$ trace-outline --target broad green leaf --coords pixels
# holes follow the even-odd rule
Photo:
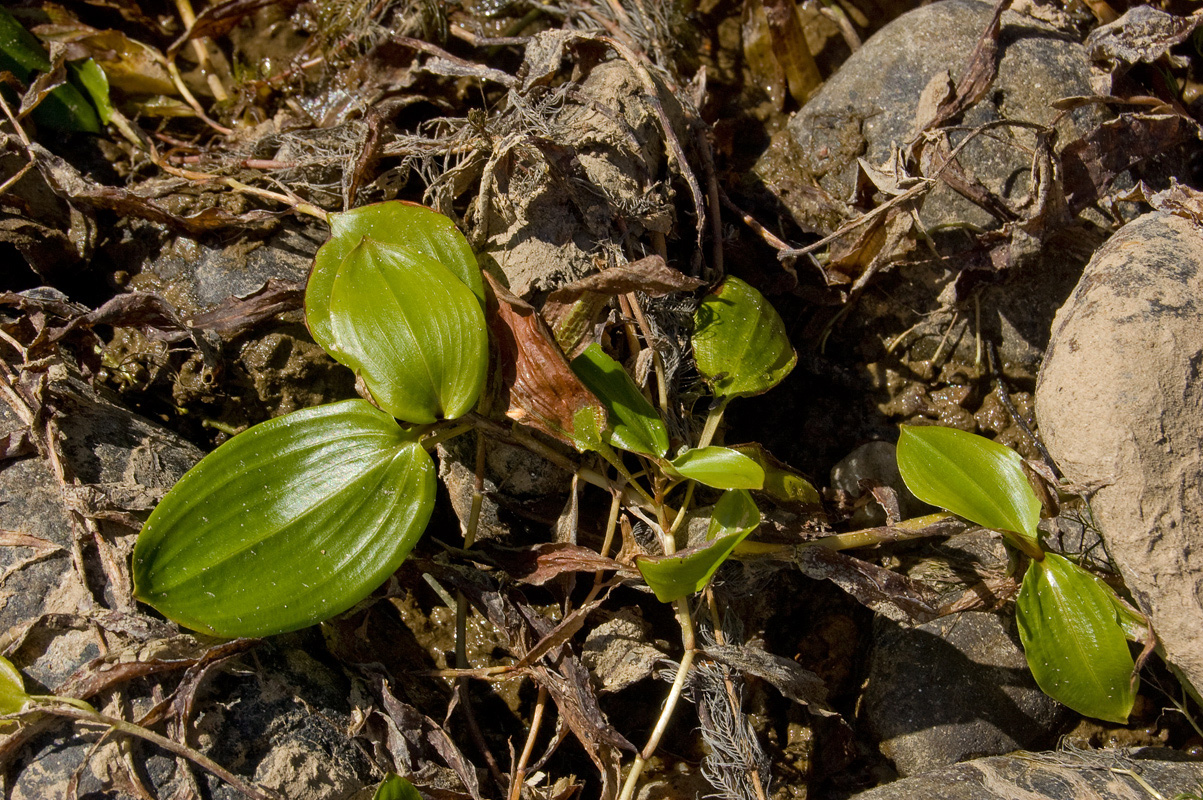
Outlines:
[[[223,637],[261,636],[302,628],[341,613],[370,594],[398,568],[425,528],[435,500],[435,469],[429,454],[396,421],[364,400],[356,399],[299,411],[255,426],[227,441],[185,474],[153,511],[137,540],[133,561],[135,596],[184,626]]]
[[[1109,589],[1088,572],[1057,554],[1047,553],[1042,561],[1032,561],[1024,577],[1017,603],[1017,621],[1028,664],[1041,690],[1058,701],[1084,715],[1123,724],[1127,722],[1135,697],[1134,662]]]
[[[22,676],[12,663],[5,658],[0,657],[0,714],[8,714],[15,713],[21,710],[31,697],[25,692]],[[9,726],[0,722],[0,730]]]
[[[413,786],[410,782],[396,774],[390,774],[377,788],[373,796],[373,800],[422,800],[422,796]]]
[[[698,369],[710,384],[716,396],[725,399],[763,394],[784,379],[796,364],[797,356],[790,344],[783,321],[771,304],[753,287],[735,277],[727,277],[715,290],[704,298],[695,314],[695,329],[692,339]]]
[[[730,448],[715,446],[689,449],[670,462],[671,467],[681,476],[714,488],[725,489],[762,489],[765,478],[764,469],[751,458]]]
[[[571,362],[571,368],[589,390],[596,395],[607,409],[612,429],[610,440],[612,445],[630,451],[663,458],[669,448],[669,439],[665,426],[655,409],[639,390],[631,377],[619,363],[605,354],[600,345],[593,343]]]
[[[484,385],[488,363],[488,338],[483,309],[468,287],[432,258],[408,249],[365,238],[349,252],[332,286],[330,304],[332,341],[319,341],[333,357],[357,371],[380,406],[398,418],[415,424],[460,417],[474,407]]]
[[[762,445],[755,443],[736,445],[730,448],[753,459],[764,470],[765,476],[761,490],[777,501],[798,506],[813,506],[821,504],[821,497],[811,483],[800,474],[775,458]]]
[[[706,547],[671,556],[651,557],[639,556],[636,563],[645,581],[661,602],[671,602],[702,590],[720,566],[740,543],[760,524],[760,513],[749,493],[744,490],[731,490],[724,493],[714,508],[707,536],[713,542]]]
[[[469,288],[480,303],[484,303],[483,281],[477,261],[466,239],[449,218],[426,207],[402,201],[388,201],[330,215],[331,234],[325,244],[318,250],[306,290],[305,303],[306,321],[316,341],[324,345],[333,338],[330,310],[330,300],[336,276],[346,258],[364,237],[389,244],[401,246],[439,262]]]
[[[1009,448],[974,434],[942,426],[909,426],[903,425],[897,449],[897,464],[906,486],[920,500],[940,507],[985,527],[1014,532],[1038,548],[1037,531],[1041,506],[1024,473],[1020,455]]]
[[[5,9],[0,6],[0,71],[9,71],[23,82],[30,83],[36,73],[50,72],[52,64],[41,42],[27,30]],[[63,83],[45,96],[31,114],[39,124],[61,130],[100,133],[101,127],[96,111],[80,91],[70,83]]]

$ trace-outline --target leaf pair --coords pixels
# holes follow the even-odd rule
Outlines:
[[[434,462],[419,441],[420,431],[403,429],[394,417],[416,424],[461,416],[475,406],[486,378],[487,336],[482,308],[483,283],[469,246],[448,219],[428,209],[403,203],[385,203],[331,216],[332,236],[319,252],[306,294],[307,318],[315,338],[337,359],[357,370],[383,410],[359,399],[304,410],[254,426],[222,445],[187,473],[152,512],[134,549],[135,596],[183,625],[221,636],[261,636],[301,628],[343,612],[366,597],[400,566],[428,523],[436,493]]]
[[[1051,697],[1086,715],[1116,722],[1127,722],[1137,692],[1133,660],[1120,619],[1125,607],[1112,590],[1095,576],[1057,554],[1043,552],[1038,542],[1039,502],[1026,477],[1019,454],[1003,445],[953,428],[903,426],[897,452],[899,470],[908,488],[921,500],[941,507],[983,526],[1008,532],[1037,554],[1027,569],[1017,602],[1017,622],[1027,661],[1040,688]]]

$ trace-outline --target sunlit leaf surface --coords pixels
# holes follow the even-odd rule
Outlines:
[[[1087,716],[1125,724],[1135,701],[1134,663],[1110,588],[1086,571],[1059,555],[1048,552],[1042,561],[1032,561],[1024,577],[1017,603],[1017,623],[1028,663],[1041,690],[1072,709]]]
[[[330,304],[332,341],[321,342],[336,359],[357,371],[380,406],[398,418],[415,424],[460,417],[474,407],[484,385],[488,363],[488,340],[483,309],[467,286],[432,258],[408,249],[365,238],[349,252],[332,286]]]
[[[790,344],[783,321],[771,304],[753,287],[735,277],[728,277],[711,293],[704,298],[695,315],[695,330],[692,339],[698,369],[710,384],[716,396],[727,399],[764,393],[784,379],[796,364],[797,356]]]
[[[1025,476],[1021,457],[1015,451],[977,435],[942,426],[907,426],[903,425],[897,449],[897,460],[900,473],[909,490],[920,500],[944,508],[981,526],[1014,532],[1036,545],[1041,505]]]
[[[138,537],[133,560],[135,596],[184,626],[220,636],[261,636],[305,627],[340,613],[366,597],[398,568],[426,526],[435,499],[435,469],[429,454],[389,416],[362,400],[351,400],[297,412],[257,425],[226,442],[189,471],[157,506]]]
[[[333,339],[329,305],[335,278],[347,255],[366,237],[382,243],[402,246],[411,251],[428,257],[442,265],[467,286],[482,305],[484,301],[483,281],[477,261],[466,239],[449,218],[426,207],[401,201],[388,201],[329,215],[330,237],[317,252],[306,292],[305,303],[306,321],[315,339],[322,345]]]
[[[724,493],[714,508],[707,536],[713,541],[706,547],[670,556],[652,557],[641,556],[635,561],[646,582],[661,602],[671,602],[702,590],[720,566],[730,555],[738,544],[760,525],[760,513],[749,493],[744,490],[732,490]]]
[[[611,444],[626,450],[663,458],[668,449],[669,439],[665,426],[655,409],[639,390],[631,377],[619,363],[605,354],[599,344],[590,344],[571,364],[572,370],[582,381],[604,404],[609,414],[611,429]]]
[[[764,469],[751,458],[730,448],[715,446],[689,449],[670,462],[673,469],[681,476],[714,488],[725,489],[762,489],[765,478]]]

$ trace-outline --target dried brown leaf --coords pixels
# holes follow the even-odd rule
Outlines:
[[[938,616],[938,597],[934,591],[900,574],[825,547],[807,547],[802,550],[797,559],[797,564],[803,573],[816,580],[831,580],[864,605],[893,619],[907,618],[913,625],[928,621]]]
[[[1011,0],[998,0],[992,18],[980,37],[960,78],[956,83],[955,95],[947,96],[938,104],[935,117],[922,126],[923,131],[943,126],[976,103],[985,95],[996,78],[999,60],[999,49],[998,42],[1002,12],[1011,5]]]
[[[37,449],[29,429],[23,428],[0,435],[0,462],[7,460],[21,457],[35,453]]]
[[[235,338],[262,322],[285,312],[302,308],[305,288],[302,284],[280,281],[271,277],[262,288],[244,297],[230,297],[210,311],[198,315],[191,320],[192,327],[217,333],[227,340]]]
[[[1076,213],[1099,201],[1119,175],[1144,161],[1188,141],[1197,140],[1200,134],[1199,125],[1177,114],[1151,114],[1125,113],[1100,125],[1082,138],[1068,144],[1061,152],[1062,173],[1065,193],[1071,213]]]
[[[493,548],[486,550],[492,560],[502,567],[511,578],[522,583],[540,586],[566,573],[613,571],[623,578],[638,578],[638,572],[614,560],[603,557],[591,549],[568,543],[544,543],[520,550]]]
[[[532,306],[514,295],[485,271],[485,278],[491,289],[487,312],[489,326],[498,345],[504,408],[506,416],[583,451],[598,444],[607,419],[605,408],[572,372],[562,352],[553,340],[544,320]]]
[[[734,669],[766,681],[788,698],[797,702],[823,710],[826,706],[827,686],[817,674],[800,666],[796,662],[760,649],[744,645],[716,645],[705,649],[707,656]]]
[[[1131,64],[1141,62],[1152,63],[1168,53],[1172,47],[1186,40],[1203,21],[1203,16],[1197,13],[1187,17],[1179,17],[1146,5],[1138,5],[1113,22],[1100,26],[1091,32],[1085,43],[1093,60],[1101,62]]]
[[[144,645],[139,645],[130,651],[112,651],[81,666],[55,689],[56,695],[85,699],[92,697],[114,686],[145,676],[186,669],[200,663],[206,663],[230,657],[249,650],[259,643],[260,639],[238,639],[209,647],[200,644],[192,636],[180,636],[165,644],[169,654],[146,658],[136,657]],[[134,660],[122,660],[134,655]]]
[[[247,16],[263,8],[280,5],[294,6],[299,4],[299,0],[226,0],[209,6],[199,13],[186,32],[168,47],[167,56],[171,57],[190,40],[205,37],[220,37],[230,32]]]
[[[256,209],[236,216],[218,207],[212,207],[187,216],[176,216],[151,200],[126,189],[98,184],[86,178],[67,162],[34,142],[29,149],[38,169],[52,190],[65,200],[85,203],[93,207],[113,211],[119,214],[144,219],[164,225],[176,231],[195,236],[226,228],[265,229],[274,225],[278,214]]]

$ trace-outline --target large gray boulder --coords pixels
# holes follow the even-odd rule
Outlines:
[[[1197,689],[1203,686],[1203,338],[1203,232],[1195,221],[1154,212],[1125,225],[1093,256],[1072,296],[1057,314],[1036,394],[1036,414],[1048,449],[1071,481],[1096,490],[1091,505],[1103,538],[1137,604],[1147,614],[1171,661]]]

